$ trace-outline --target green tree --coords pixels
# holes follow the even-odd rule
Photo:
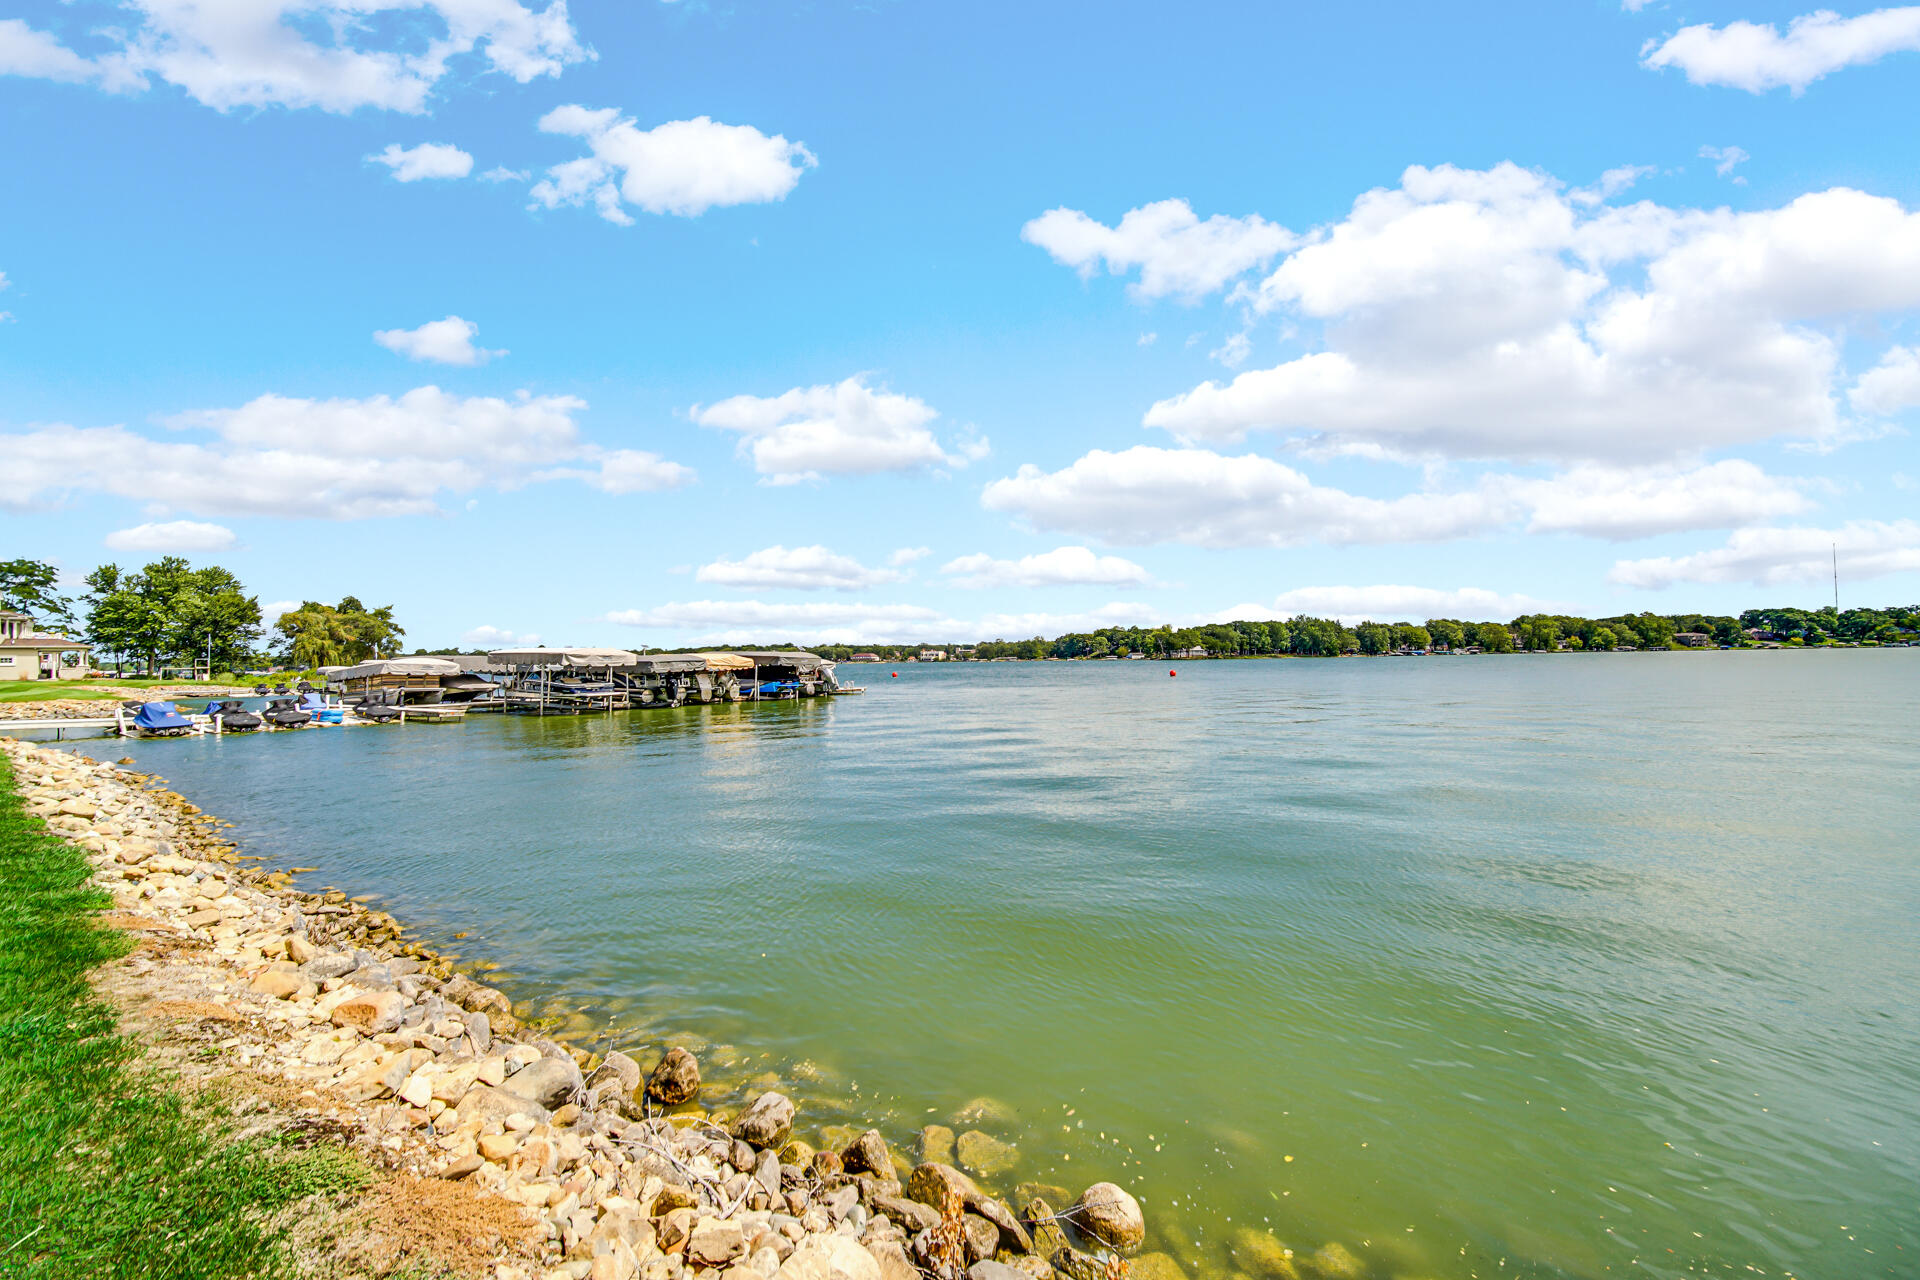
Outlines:
[[[1486,653],[1514,653],[1513,638],[1507,627],[1501,624],[1488,622],[1477,625],[1474,629],[1474,641]]]
[[[1467,634],[1465,625],[1457,620],[1447,619],[1428,619],[1426,625],[1432,641],[1436,645],[1442,645],[1450,649],[1456,649],[1467,643]]]
[[[1392,632],[1389,626],[1369,621],[1360,624],[1354,629],[1360,652],[1370,655],[1378,655],[1390,652],[1392,645]]]
[[[23,558],[0,562],[0,607],[33,615],[37,626],[63,631],[76,627],[71,600],[57,590],[58,571],[51,563]]]

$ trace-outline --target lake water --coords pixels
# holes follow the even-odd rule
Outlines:
[[[806,1121],[872,1117],[908,1152],[914,1132],[984,1095],[1011,1107],[1022,1165],[1000,1183],[1120,1181],[1142,1196],[1155,1239],[1193,1275],[1228,1275],[1235,1232],[1269,1229],[1300,1257],[1336,1241],[1379,1277],[1792,1275],[1807,1280],[1920,1274],[1920,650],[1321,661],[1110,663],[848,668],[872,688],[859,698],[561,719],[471,717],[466,724],[84,746],[105,759],[128,753],[238,828],[243,851],[322,870],[301,881],[370,895],[446,949],[500,964],[510,992],[628,1046],[699,1036],[724,1086],[769,1070],[794,1083]]]

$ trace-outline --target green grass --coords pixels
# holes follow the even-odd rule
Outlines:
[[[0,1277],[153,1277],[161,1280],[290,1275],[295,1269],[271,1215],[303,1195],[353,1186],[352,1171],[337,1168],[346,1153],[322,1147],[298,1154],[267,1141],[233,1138],[230,1120],[216,1103],[172,1090],[140,1060],[139,1047],[118,1032],[113,1012],[90,988],[88,972],[129,949],[124,935],[101,926],[94,916],[111,902],[90,884],[84,856],[23,811],[7,759],[0,755]]]
[[[126,679],[82,681],[56,680],[18,680],[0,681],[0,702],[29,702],[63,700],[90,700],[113,701],[124,699],[135,693],[156,687],[193,688],[190,682],[130,678]],[[224,680],[215,680],[207,687],[219,687],[223,685],[250,687],[257,682],[238,677]],[[284,679],[277,676],[271,683]]]

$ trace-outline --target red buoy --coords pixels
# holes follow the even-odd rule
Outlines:
[[[898,678],[898,671],[890,673],[890,678]]]
[[[1168,673],[1170,678],[1177,677],[1177,670],[1170,669]]]

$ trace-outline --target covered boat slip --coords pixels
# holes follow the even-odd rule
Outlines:
[[[663,653],[644,655],[601,649],[498,650],[489,655],[490,662],[509,673],[503,708],[537,714],[562,714],[703,703],[801,697],[837,692],[832,663],[811,654],[789,651]]]
[[[402,708],[414,720],[446,720],[460,718],[469,708],[489,702],[499,695],[499,686],[485,677],[465,671],[459,663],[438,657],[419,656],[388,659],[376,659],[327,673],[327,688],[356,703]]]

